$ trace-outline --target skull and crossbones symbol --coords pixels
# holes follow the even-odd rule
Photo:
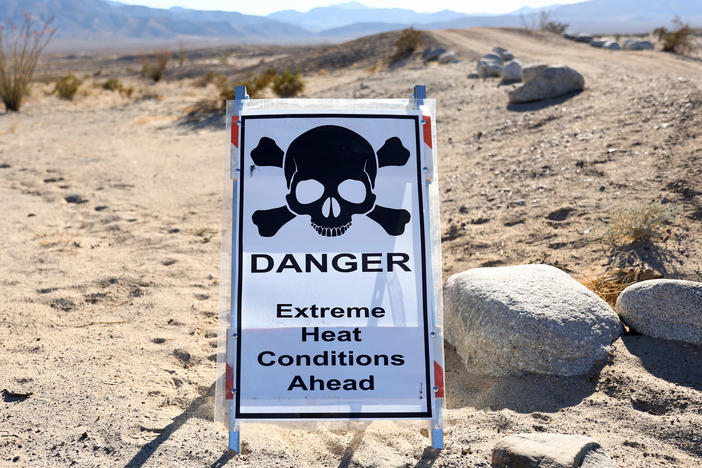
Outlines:
[[[389,138],[376,152],[368,141],[357,133],[344,127],[333,125],[324,125],[306,131],[293,140],[285,153],[272,138],[262,137],[251,153],[251,157],[256,166],[270,166],[283,168],[288,190],[286,197],[286,205],[276,208],[254,211],[252,219],[262,237],[272,237],[287,223],[299,215],[309,215],[311,227],[321,236],[334,237],[342,235],[351,227],[353,216],[363,214],[377,223],[391,236],[402,235],[411,215],[407,210],[389,208],[376,204],[375,183],[378,169],[388,166],[402,166],[406,164],[410,154],[397,137]]]

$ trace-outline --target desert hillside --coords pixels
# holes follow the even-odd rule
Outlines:
[[[212,69],[238,81],[270,68],[300,67],[309,98],[407,98],[415,84],[427,84],[428,98],[436,98],[444,278],[473,267],[547,263],[586,281],[610,271],[638,271],[650,277],[702,280],[702,60],[655,51],[613,51],[594,48],[553,35],[512,30],[472,29],[432,31],[427,43],[454,51],[460,62],[443,65],[422,62],[421,53],[390,64],[397,33],[388,33],[339,45],[314,47],[242,47],[189,52],[180,67],[174,59],[163,80],[154,84],[138,77],[138,57],[52,57],[41,65],[30,98],[19,113],[0,113],[0,199],[4,200],[0,228],[0,388],[0,466],[338,466],[489,467],[492,444],[504,434],[535,431],[586,434],[599,441],[619,467],[694,467],[702,460],[702,347],[626,333],[615,342],[609,359],[579,377],[531,376],[494,378],[472,375],[449,345],[446,350],[447,408],[444,451],[431,450],[424,430],[390,422],[357,427],[356,431],[293,431],[262,425],[244,426],[242,456],[226,451],[226,434],[212,423],[216,357],[222,190],[228,152],[223,114],[202,109],[201,101],[217,97],[215,85],[197,86],[199,77]],[[476,60],[496,46],[506,47],[521,61],[568,65],[585,76],[584,92],[538,103],[507,106],[506,93],[513,85],[498,86],[498,79],[476,79]],[[673,208],[661,236],[652,242],[629,244],[611,234],[617,213],[630,206],[653,205]],[[51,93],[53,77],[75,72],[83,81],[74,101],[61,100]],[[118,78],[131,92],[108,91],[99,87],[107,78]]]

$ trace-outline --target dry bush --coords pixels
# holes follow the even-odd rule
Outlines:
[[[579,280],[582,284],[595,293],[613,307],[615,306],[617,298],[624,289],[632,284],[646,280],[659,278],[662,277],[651,270],[646,268],[640,258],[633,251],[616,255],[612,260],[613,265],[609,269],[605,268],[592,269],[583,274]]]
[[[551,13],[546,10],[541,10],[539,18],[539,30],[545,31],[557,34],[561,34],[568,28],[569,24],[557,22],[551,18]]]
[[[221,88],[223,82],[226,82],[226,77],[220,73],[210,70],[208,72],[201,76],[196,80],[194,84],[199,87],[205,87],[210,84],[214,84]]]
[[[163,50],[156,53],[153,58],[150,60],[144,57],[141,59],[142,65],[141,76],[149,78],[154,82],[157,82],[161,80],[163,76],[168,63],[172,55],[171,51]]]
[[[666,206],[656,203],[640,203],[638,204],[619,207],[611,213],[611,221],[605,236],[607,242],[614,245],[621,245],[634,242],[642,243],[649,242],[661,237],[664,225],[673,219],[679,213],[677,207],[671,206]]]
[[[273,91],[280,97],[292,97],[301,93],[304,89],[304,83],[300,75],[299,68],[292,72],[287,67],[282,74],[276,74],[272,81],[273,82],[272,87]]]
[[[70,73],[61,77],[56,81],[53,92],[57,94],[59,98],[72,101],[77,92],[80,84],[80,82],[74,75]]]
[[[673,21],[674,26],[678,29],[669,32],[665,27],[656,28],[653,33],[658,39],[662,43],[663,51],[679,54],[687,54],[691,52],[693,48],[693,29],[687,24],[683,23],[679,17],[676,17]]]
[[[425,36],[423,32],[410,27],[401,31],[400,35],[395,44],[395,51],[391,59],[393,61],[399,60],[407,57],[424,45],[425,41]]]
[[[128,87],[124,86],[122,82],[115,78],[110,78],[97,85],[104,90],[111,91],[118,91],[122,97],[130,98],[134,92],[134,88],[132,86]]]
[[[23,101],[28,92],[28,88],[41,53],[48,44],[56,31],[49,26],[54,17],[44,22],[43,26],[35,29],[35,23],[29,14],[25,12],[25,22],[20,26],[6,24],[0,26],[0,96],[8,111],[19,111]]]

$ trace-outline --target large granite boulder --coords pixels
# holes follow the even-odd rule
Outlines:
[[[477,65],[477,73],[480,78],[499,77],[504,64],[504,60],[498,55],[494,54],[487,54],[482,58],[480,59]]]
[[[611,50],[621,50],[621,47],[618,42],[614,41],[606,41],[603,46],[603,48]]]
[[[507,64],[501,71],[501,83],[512,83],[521,81],[522,73],[522,69],[521,65],[518,61],[514,60]]]
[[[422,57],[426,61],[437,61],[441,55],[447,52],[446,49],[440,47],[436,48],[432,48],[428,45],[423,51]]]
[[[522,74],[521,81],[526,84],[531,81],[535,78],[544,70],[549,66],[546,64],[530,64],[522,68]]]
[[[661,279],[654,279],[633,284],[625,289],[619,296],[616,303],[617,312],[625,323],[639,333],[653,337],[688,342],[702,346],[702,283],[690,281]]]
[[[443,64],[456,63],[459,61],[455,53],[451,51],[449,51],[441,54],[438,58],[438,63]]]
[[[504,61],[509,61],[514,59],[514,55],[506,49],[505,49],[501,47],[496,47],[493,49],[493,53],[500,56]]]
[[[492,468],[612,468],[616,467],[607,453],[596,440],[586,436],[549,433],[523,433],[506,437],[498,441],[492,451]]]
[[[533,373],[568,376],[582,374],[588,371],[594,363],[607,357],[612,343],[620,334],[621,325],[618,317],[609,305],[566,273],[552,266],[535,264],[508,267],[476,268],[451,276],[446,282],[443,288],[445,335],[464,362],[469,372],[497,376]]]
[[[508,93],[509,103],[516,104],[537,101],[558,97],[573,92],[583,91],[584,87],[584,77],[574,69],[566,66],[560,66],[558,67],[548,67],[544,69],[533,79],[519,88]]]

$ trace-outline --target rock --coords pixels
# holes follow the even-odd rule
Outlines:
[[[545,69],[549,66],[545,64],[532,64],[522,68],[522,75],[521,79],[523,83],[527,83],[532,80]]]
[[[654,50],[654,45],[650,41],[640,40],[642,41],[637,40],[629,39],[625,41],[623,49],[628,50]]]
[[[453,52],[443,52],[438,58],[438,62],[441,64],[456,63],[459,61],[458,60],[455,53]]]
[[[512,53],[505,49],[501,47],[496,47],[493,49],[493,53],[499,56],[505,61],[509,61],[514,59],[514,55]]]
[[[571,40],[575,39],[575,35],[573,33],[566,31],[567,32],[563,32],[562,35],[565,38]]]
[[[619,296],[616,303],[616,310],[624,322],[637,332],[653,337],[679,341],[702,345],[702,283],[690,281],[661,279],[655,279],[636,283],[626,288]]]
[[[584,79],[582,75],[572,68],[565,66],[558,67],[548,67],[542,70],[535,78],[516,90],[509,92],[509,102],[513,104],[537,101],[557,97],[572,92],[582,91],[584,88]]]
[[[568,376],[586,373],[595,362],[606,358],[612,342],[619,336],[621,327],[619,318],[605,302],[563,271],[551,266],[539,264],[489,268],[476,268],[451,276],[446,282],[443,289],[445,330],[447,340],[454,345],[470,373],[499,376],[533,373]]]
[[[597,441],[587,436],[549,433],[523,433],[506,437],[498,441],[492,451],[492,458],[491,462],[493,468],[616,468],[608,455]]]
[[[431,47],[427,46],[424,50],[422,56],[425,61],[433,61],[438,60],[441,55],[447,52],[446,49],[440,47],[433,50]]]
[[[606,41],[603,46],[603,48],[611,50],[621,50],[621,47],[617,42],[613,41]]]
[[[589,43],[594,39],[592,35],[580,33],[581,34],[576,34],[573,39],[577,42]]]
[[[602,40],[592,40],[590,43],[590,45],[594,47],[601,48],[603,47],[606,41]]]
[[[495,77],[499,77],[502,69],[502,64],[492,61],[481,59],[477,65],[477,71],[478,77],[482,78]]]
[[[520,63],[515,60],[506,65],[501,71],[501,82],[506,83],[510,83],[517,82],[521,81],[522,73],[522,68]]]
[[[500,55],[492,53],[488,53],[480,60],[484,60],[489,62],[493,62],[501,66],[505,65],[504,64],[504,60]]]

